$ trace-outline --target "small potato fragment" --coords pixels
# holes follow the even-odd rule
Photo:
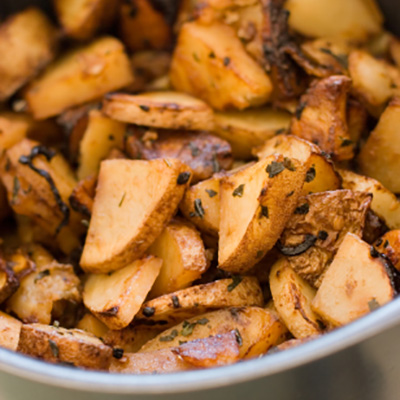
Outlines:
[[[148,293],[161,269],[162,260],[152,256],[148,256],[110,274],[93,274],[89,275],[85,283],[83,294],[83,301],[86,307],[101,321],[111,329],[123,329],[129,325],[145,300]]]
[[[168,91],[150,92],[133,95],[118,93],[107,95],[103,103],[103,112],[111,118],[119,121],[152,127],[168,129],[207,130],[212,130],[214,127],[214,118],[212,109],[205,102],[183,93]]]
[[[202,339],[212,336],[228,333],[232,331],[236,331],[239,345],[239,356],[246,359],[256,357],[267,352],[270,347],[282,343],[285,339],[287,333],[287,329],[279,320],[277,316],[267,310],[257,307],[241,307],[237,308],[229,308],[205,314],[186,321],[162,333],[144,345],[140,352],[150,352],[166,348],[177,347],[182,341]]]
[[[372,211],[376,213],[378,217],[382,219],[390,229],[400,229],[400,202],[393,193],[376,180],[372,178],[358,174],[348,170],[338,170],[343,180],[343,188],[352,190],[353,191],[357,191],[371,193],[373,196],[371,206]]]
[[[160,159],[151,161],[131,160],[123,160],[119,159],[103,161],[101,165],[93,211],[87,236],[80,263],[85,272],[98,273],[105,273],[117,270],[141,257],[148,248],[160,234],[176,210],[191,177],[191,171],[177,159]]]
[[[256,277],[245,277],[235,276],[231,279],[223,279],[205,284],[194,286],[150,300],[144,303],[140,311],[136,316],[136,324],[142,323],[152,325],[158,325],[167,327],[176,325],[186,319],[217,309],[228,307],[255,306],[263,307],[263,293]]]
[[[281,155],[272,155],[241,171],[222,179],[220,191],[220,209],[219,252],[218,257],[220,269],[236,273],[244,273],[250,269],[274,246],[293,212],[300,194],[306,177],[307,167],[293,159],[285,158]]]
[[[96,99],[108,92],[120,89],[132,83],[134,79],[128,58],[124,51],[122,43],[113,37],[102,37],[87,45],[71,51],[51,65],[36,79],[29,84],[25,91],[25,98],[31,111],[36,119],[43,119],[54,116],[70,108]]]
[[[153,298],[188,287],[194,281],[199,278],[207,269],[209,265],[206,256],[204,244],[199,233],[191,224],[179,219],[175,219],[170,222],[148,250],[149,253],[163,260],[161,270],[150,292],[150,297]]]
[[[0,25],[0,54],[2,54],[0,62],[0,102],[7,99],[26,83],[36,76],[54,57],[58,38],[57,30],[51,23],[47,17],[38,9],[32,7],[10,17]]]
[[[378,241],[374,244],[376,249],[382,254],[386,255],[396,269],[400,271],[400,230],[392,230],[383,235]]]
[[[97,182],[97,175],[93,175],[83,179],[76,185],[71,194],[69,198],[69,203],[72,209],[81,214],[87,217],[90,217],[92,212],[96,186]]]
[[[15,351],[17,350],[22,324],[20,321],[0,311],[0,347],[9,349]]]
[[[177,90],[189,93],[204,100],[214,108],[218,110],[233,108],[242,110],[251,106],[258,106],[266,103],[272,91],[272,85],[270,79],[259,65],[246,52],[235,32],[231,27],[215,22],[209,25],[203,25],[198,22],[191,22],[183,25],[179,35],[171,63],[170,76],[172,86]]]
[[[108,327],[93,315],[89,313],[86,313],[78,323],[76,326],[76,329],[82,330],[102,339],[106,336],[109,331]]]
[[[379,257],[375,258],[375,253],[371,251],[371,247],[355,235],[348,233],[342,243],[335,258],[327,271],[319,289],[312,303],[313,310],[328,324],[332,327],[342,326],[385,304],[394,298],[395,292],[384,260]]]
[[[361,151],[358,160],[360,172],[377,180],[388,189],[394,193],[400,193],[400,179],[398,173],[400,166],[400,160],[399,156],[400,150],[400,141],[398,141],[400,117],[400,97],[393,99],[380,117],[378,124],[373,132],[369,136],[367,141]]]
[[[266,142],[262,145],[253,149],[253,154],[260,159],[276,154],[281,154],[287,157],[296,159],[308,166],[306,178],[303,188],[303,195],[331,190],[335,190],[341,188],[341,180],[340,176],[335,170],[333,162],[324,155],[318,146],[299,137],[291,135],[278,135]]]
[[[311,303],[317,291],[313,288],[292,269],[287,259],[283,258],[274,265],[270,273],[270,286],[273,299],[278,312],[284,323],[295,338],[301,339],[321,333],[323,325],[316,314],[311,309]]]
[[[108,370],[112,356],[112,348],[104,345],[103,342],[91,334],[75,329],[70,330],[42,324],[29,324],[22,326],[19,344],[18,345],[18,351],[30,356],[39,358],[45,361],[53,363],[67,363],[79,368],[98,370]]]
[[[311,85],[307,92],[301,97],[299,105],[291,124],[290,133],[316,144],[324,151],[330,155],[336,160],[340,161],[352,159],[354,155],[353,143],[350,139],[347,124],[346,105],[348,92],[351,86],[351,80],[347,77],[343,75],[331,76]]]
[[[265,141],[273,137],[276,133],[289,128],[291,118],[288,112],[266,108],[260,108],[240,111],[216,112],[214,117],[215,121],[215,128],[214,133],[223,139],[228,141],[232,148],[232,152],[235,158],[246,160],[252,157],[251,148],[262,145]]]

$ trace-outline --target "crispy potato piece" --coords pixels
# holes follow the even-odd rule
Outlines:
[[[179,219],[173,219],[165,228],[148,250],[149,253],[162,259],[163,263],[160,273],[155,282],[150,293],[151,298],[157,297],[169,293],[188,287],[195,280],[199,278],[207,269],[209,265],[206,256],[204,245],[199,233],[191,224]]]
[[[177,347],[183,340],[193,340],[202,339],[211,336],[229,333],[233,330],[236,331],[239,344],[239,356],[246,359],[256,357],[266,352],[272,346],[277,345],[284,341],[287,333],[287,329],[278,319],[273,313],[258,307],[242,307],[238,308],[230,308],[212,312],[193,318],[165,331],[144,345],[139,352],[150,352],[166,348]]]
[[[299,105],[291,124],[290,133],[300,137],[316,144],[324,151],[330,155],[336,160],[341,161],[353,158],[354,154],[353,144],[350,138],[347,125],[346,109],[347,95],[351,85],[351,80],[345,76],[331,76],[311,85],[306,94],[301,97]]]
[[[177,158],[193,170],[192,184],[209,178],[216,172],[222,169],[229,170],[232,166],[233,160],[230,145],[224,140],[205,132],[165,131],[154,132],[141,128],[131,127],[130,134],[126,142],[126,152],[131,158],[138,159]]]
[[[281,154],[287,157],[296,159],[307,165],[308,169],[306,179],[303,188],[303,195],[331,190],[335,190],[341,188],[341,179],[339,174],[337,173],[331,160],[327,158],[317,146],[305,140],[293,135],[278,135],[253,150],[253,154],[257,156],[260,160],[274,154]]]
[[[112,349],[102,343],[103,342],[91,334],[75,329],[70,330],[42,324],[30,324],[22,326],[19,344],[18,351],[33,357],[36,357],[51,363],[66,363],[81,368],[97,370],[108,370],[112,356]]]
[[[92,175],[80,181],[73,190],[69,198],[69,203],[72,209],[84,215],[85,216],[90,217],[92,212],[96,186],[97,182],[97,175]]]
[[[393,299],[396,294],[384,259],[376,257],[370,246],[355,235],[348,233],[342,243],[335,258],[327,271],[319,289],[312,303],[313,310],[328,324],[333,327],[344,325],[383,305]]]
[[[395,193],[400,193],[400,179],[397,172],[400,167],[400,160],[398,156],[400,149],[400,143],[398,140],[398,125],[400,122],[400,98],[394,98],[385,110],[380,119],[375,129],[371,134],[361,151],[358,160],[360,172],[377,180],[383,185],[391,191]]]
[[[218,256],[219,268],[229,272],[240,273],[246,272],[252,267],[274,246],[277,241],[296,206],[306,175],[307,170],[306,166],[281,155],[273,155],[231,176],[222,179],[220,190],[220,209],[219,252]],[[282,209],[282,204],[286,205]]]
[[[15,351],[17,350],[22,324],[21,322],[14,318],[0,311],[0,347],[6,348]]]
[[[400,230],[392,230],[383,235],[375,244],[376,249],[382,254],[386,255],[396,269],[400,271]]]
[[[79,157],[78,155],[79,164],[77,172],[78,179],[81,180],[90,176],[98,173],[101,161],[107,157],[111,149],[116,148],[122,150],[124,137],[126,128],[126,124],[107,117],[97,110],[91,110],[88,114],[83,134],[79,147]],[[84,123],[79,126],[83,128]]]
[[[152,161],[126,160],[108,160],[102,162],[98,182],[91,221],[80,263],[85,272],[100,273],[105,273],[117,270],[141,257],[148,248],[160,234],[175,212],[187,186],[190,182],[191,174],[186,166],[176,159],[161,159]]]
[[[274,265],[270,273],[270,287],[274,303],[280,316],[287,327],[294,337],[300,339],[321,333],[323,325],[316,314],[311,309],[311,304],[316,292],[308,283],[295,273],[287,259],[283,258]]]
[[[36,76],[54,57],[58,39],[58,35],[56,29],[41,11],[32,7],[10,17],[0,26],[0,54],[2,54],[0,62],[0,74],[1,78],[0,87],[0,102],[7,99],[26,83]]]
[[[170,129],[205,130],[212,130],[214,127],[214,118],[212,109],[202,101],[186,94],[172,91],[164,91],[160,92],[150,92],[133,95],[118,93],[107,95],[103,103],[103,112],[111,118],[116,120],[134,124],[159,128]]]
[[[83,300],[86,307],[101,321],[111,329],[122,329],[128,326],[138,312],[160,271],[162,263],[161,259],[152,256],[148,256],[142,259],[137,260],[125,267],[110,274],[89,275],[85,283],[83,295]]]
[[[343,188],[352,190],[353,191],[360,191],[370,193],[373,195],[371,206],[372,211],[376,213],[378,217],[382,219],[390,229],[400,229],[400,203],[394,194],[375,179],[357,174],[351,171],[345,170],[338,170],[343,180]]]
[[[132,83],[134,78],[128,57],[125,53],[122,43],[111,37],[104,37],[98,39],[90,44],[72,51],[66,54],[50,66],[36,79],[29,84],[25,91],[25,98],[31,111],[36,119],[43,119],[54,116],[71,107],[85,103],[96,99],[108,92],[122,88]]]
[[[255,306],[263,307],[263,297],[261,287],[256,277],[245,277],[235,276],[231,279],[223,279],[213,282],[194,286],[150,300],[144,303],[140,311],[136,316],[136,323],[141,323],[168,327],[176,325],[186,319],[217,309],[228,307]]]
[[[347,233],[351,232],[361,238],[365,224],[367,212],[370,206],[372,197],[369,193],[361,192],[353,192],[349,190],[337,190],[308,195],[299,199],[298,205],[292,217],[287,224],[279,242],[280,251],[287,256],[290,266],[303,278],[315,287],[319,287],[322,278],[326,269]]]
[[[120,6],[119,19],[119,26],[121,38],[130,51],[134,52],[139,50],[152,49],[160,50],[169,48],[172,43],[172,29],[165,16],[155,5],[156,3],[149,0],[134,0],[127,2],[122,2]],[[168,2],[165,7],[173,8],[174,6]]]
[[[290,13],[289,23],[292,28],[305,36],[314,37],[341,37],[356,41],[365,41],[368,37],[378,33],[382,30],[383,20],[382,14],[375,0],[337,0],[333,2],[329,0],[288,0],[285,5]]]
[[[55,10],[59,21],[65,34],[69,37],[79,40],[87,40],[92,38],[101,30],[105,30],[113,23],[117,13],[119,1],[115,0],[59,0],[53,0]]]
[[[176,90],[189,93],[204,100],[214,108],[220,110],[231,108],[243,109],[264,104],[272,93],[272,85],[267,75],[257,63],[247,54],[235,32],[232,28],[217,22],[206,26],[196,22],[185,23],[180,32],[171,65],[170,74],[171,84]]]
[[[290,122],[290,114],[284,111],[276,110],[268,108],[260,108],[241,111],[219,112],[215,112],[215,128],[214,133],[223,139],[228,141],[232,148],[233,157],[243,160],[251,158],[251,151],[253,147],[260,146],[267,140],[273,137],[276,133],[289,128]]]
[[[0,305],[5,301],[12,295],[16,292],[19,286],[19,280],[14,272],[7,264],[6,260],[0,255]]]
[[[33,260],[36,265],[36,270],[20,280],[20,286],[14,295],[11,296],[6,303],[6,310],[18,316],[23,322],[30,323],[38,322],[45,324],[50,324],[52,319],[52,314],[55,304],[61,300],[72,303],[80,303],[81,297],[79,289],[80,285],[80,281],[74,272],[72,265],[62,264],[57,263],[47,252],[40,248],[34,251],[39,254],[33,256]]]
[[[99,338],[103,339],[107,335],[109,331],[108,327],[93,315],[89,313],[86,313],[78,323],[76,326],[76,329],[82,330],[86,332],[90,333]],[[105,344],[109,345],[108,343]]]

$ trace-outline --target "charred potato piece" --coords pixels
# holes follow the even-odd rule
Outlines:
[[[346,109],[347,95],[351,85],[351,80],[345,76],[331,76],[311,85],[306,94],[301,97],[299,105],[293,118],[290,129],[290,133],[316,144],[324,151],[333,157],[335,160],[340,161],[351,159],[354,155],[353,143],[348,132]]]
[[[101,30],[104,30],[112,24],[117,14],[119,1],[115,0],[89,0],[53,0],[55,10],[63,31],[68,37],[79,40],[86,40],[90,39]]]
[[[273,155],[231,176],[222,179],[220,190],[220,210],[219,249],[218,259],[220,268],[226,271],[237,273],[244,273],[252,267],[274,246],[295,209],[306,175],[306,167],[293,159],[285,158],[281,155]],[[281,204],[285,204],[284,209]]]
[[[276,263],[271,270],[270,275],[270,287],[274,303],[281,318],[292,334],[296,339],[301,339],[321,333],[323,325],[316,314],[312,311],[311,306],[312,301],[317,291],[313,288],[304,280],[290,267],[290,263],[284,258]]]
[[[400,271],[400,230],[393,230],[388,232],[375,242],[375,246],[379,253],[386,255],[396,269]]]
[[[337,190],[308,195],[300,199],[293,215],[286,226],[279,243],[279,248],[282,254],[288,257],[289,264],[299,275],[314,286],[318,287],[326,269],[347,233],[350,232],[361,237],[364,229],[367,214],[373,197],[369,193],[361,192],[353,192],[349,190]]]
[[[334,260],[327,271],[319,289],[312,303],[313,310],[328,324],[333,327],[344,325],[385,304],[394,298],[395,293],[385,260],[374,255],[379,253],[372,251],[369,245],[353,234],[348,233],[343,241]]]
[[[191,224],[179,219],[173,219],[166,227],[161,234],[150,247],[147,251],[151,254],[162,259],[163,263],[161,270],[150,292],[150,297],[153,298],[188,287],[194,281],[199,278],[207,269],[209,265],[206,255],[204,244],[199,233]]]
[[[175,159],[161,159],[152,161],[130,160],[111,160],[103,161],[101,165],[94,205],[88,233],[80,262],[81,267],[87,272],[96,273],[105,273],[117,270],[140,258],[149,247],[161,233],[175,212],[187,186],[190,182],[191,172],[183,163]]]
[[[394,98],[382,114],[377,126],[371,134],[361,151],[358,160],[360,172],[375,179],[382,183],[386,188],[395,193],[400,193],[400,179],[397,172],[400,167],[400,161],[398,155],[400,151],[400,144],[398,140],[398,125],[400,121],[400,98]]]
[[[29,324],[22,326],[20,338],[18,346],[18,351],[30,356],[39,358],[48,362],[55,363],[67,363],[79,368],[98,370],[108,370],[112,356],[112,349],[106,345],[100,340],[93,335],[79,330],[74,329],[70,330],[42,324]]]
[[[108,327],[93,315],[89,313],[86,313],[78,323],[76,326],[77,329],[82,330],[104,340],[104,337],[108,334],[109,330]],[[105,344],[109,345],[108,343]]]
[[[122,329],[128,326],[138,312],[160,271],[162,260],[151,256],[138,260],[121,269],[110,274],[91,274],[87,279],[84,286],[83,297],[83,301],[86,307],[101,321],[110,329]]]
[[[42,12],[35,8],[29,8],[8,18],[0,27],[0,54],[2,54],[0,65],[0,74],[1,78],[0,87],[0,101],[6,100],[20,88],[34,77],[54,58],[58,37],[56,29]]]
[[[97,182],[97,176],[93,175],[79,181],[73,190],[69,198],[69,203],[72,209],[79,213],[80,213],[87,217],[90,217],[92,212],[96,186]]]
[[[217,22],[210,25],[202,25],[197,22],[185,23],[179,34],[178,42],[173,55],[170,72],[171,85],[177,90],[189,93],[204,100],[214,108],[218,110],[223,110],[229,108],[243,109],[264,104],[270,97],[272,90],[271,81],[263,70],[246,52],[242,44],[232,28]]]
[[[120,89],[132,83],[134,79],[129,60],[125,53],[122,43],[111,37],[102,37],[83,47],[71,51],[63,56],[50,66],[36,79],[29,84],[24,95],[30,110],[36,119],[43,119],[54,116],[70,108],[96,99],[108,92]]]
[[[263,297],[260,285],[255,277],[245,277],[235,276],[231,279],[224,279],[206,284],[198,285],[194,286],[150,300],[144,303],[140,311],[136,316],[136,323],[140,323],[164,326],[173,326],[181,322],[185,319],[191,318],[212,310],[228,307],[255,306],[263,306]]]
[[[145,131],[140,128],[131,128],[132,135],[127,138],[126,145],[126,152],[131,158],[138,159],[145,159],[150,160],[160,158],[177,158],[193,170],[192,184],[210,177],[215,173],[223,169],[230,169],[233,162],[230,145],[224,140],[205,132],[167,131],[159,131],[158,133],[150,130]]]
[[[21,322],[14,318],[0,311],[0,347],[9,349],[15,351],[17,350],[22,324]]]

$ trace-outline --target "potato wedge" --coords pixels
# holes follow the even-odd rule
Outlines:
[[[313,288],[292,269],[287,259],[283,258],[274,265],[270,273],[270,287],[274,303],[281,318],[292,334],[296,339],[301,339],[321,333],[323,329],[323,325],[318,316],[312,311],[311,306],[312,301],[317,291]]]
[[[375,179],[382,183],[386,188],[395,193],[400,193],[400,179],[397,172],[400,167],[400,161],[398,155],[400,151],[400,144],[398,140],[398,126],[400,119],[400,98],[394,98],[385,110],[380,119],[375,129],[371,134],[361,151],[358,160],[360,172]]]
[[[92,212],[96,186],[97,182],[97,175],[93,175],[81,180],[75,187],[72,192],[69,198],[69,203],[72,209],[81,214],[87,217],[90,217]]]
[[[235,276],[231,279],[223,279],[209,283],[194,286],[159,297],[144,303],[140,311],[136,316],[136,323],[149,325],[170,327],[176,325],[184,320],[200,315],[213,310],[228,307],[255,306],[263,307],[263,297],[261,287],[256,277],[245,277]]]
[[[20,321],[0,311],[0,347],[9,349],[15,351],[17,350],[22,324]]]
[[[0,74],[1,78],[0,87],[0,102],[7,99],[26,83],[36,76],[54,57],[58,39],[57,31],[48,18],[41,11],[32,7],[10,17],[0,25],[0,54],[2,54],[0,62]]]
[[[353,143],[350,139],[347,125],[346,104],[348,92],[351,86],[351,80],[347,77],[343,75],[341,76],[331,76],[311,85],[306,94],[301,97],[299,105],[291,124],[290,131],[291,134],[300,137],[318,145],[324,151],[333,157],[335,160],[340,161],[351,159],[354,155]]]
[[[128,58],[124,51],[123,44],[113,37],[104,37],[98,39],[90,44],[72,51],[66,54],[50,66],[36,79],[29,84],[24,95],[30,110],[36,119],[43,119],[57,115],[69,108],[97,99],[109,91],[117,90],[129,85],[133,82],[133,75]]]
[[[400,271],[400,230],[391,230],[383,235],[374,245],[377,250],[382,254],[388,257],[388,258],[396,269]]]
[[[288,257],[289,264],[299,275],[315,287],[319,287],[325,271],[346,235],[349,232],[361,237],[365,226],[367,213],[371,203],[372,197],[369,193],[361,192],[353,192],[349,190],[339,190],[313,194],[300,198],[294,214],[286,226],[279,243],[279,248],[282,254]]]
[[[344,325],[385,304],[394,298],[395,293],[385,260],[374,255],[379,253],[372,251],[370,246],[355,235],[348,233],[342,243],[335,258],[327,271],[319,289],[312,303],[313,310],[328,324],[333,327]]]
[[[119,1],[115,0],[72,0],[53,0],[55,10],[59,21],[66,36],[79,40],[88,40],[95,36],[100,30],[104,31],[113,23],[117,13]]]
[[[80,368],[102,370],[108,370],[112,356],[112,349],[102,343],[103,342],[91,334],[75,329],[70,330],[42,324],[30,324],[22,326],[19,344],[18,345],[18,351],[30,356],[39,358],[48,362],[55,363],[66,363]]]
[[[108,327],[93,315],[89,313],[86,313],[78,323],[76,326],[76,329],[82,330],[104,340],[104,338],[107,334],[109,331]]]
[[[206,254],[204,245],[199,233],[191,224],[179,219],[175,219],[170,222],[148,250],[149,253],[163,260],[161,270],[150,292],[150,297],[153,298],[188,287],[194,281],[199,278],[207,269],[209,265]]]
[[[229,108],[245,109],[251,106],[258,106],[266,103],[272,91],[271,81],[259,65],[249,56],[232,28],[216,22],[210,25],[202,25],[197,22],[185,23],[181,30],[171,63],[170,76],[172,86],[177,90],[189,93],[204,100],[214,108],[218,110],[223,110]]]
[[[83,301],[86,307],[101,321],[110,329],[122,329],[129,325],[138,312],[161,269],[162,260],[152,256],[148,256],[142,259],[137,260],[125,267],[110,274],[89,275],[85,283],[83,294]]]
[[[266,352],[271,347],[284,341],[287,333],[287,329],[278,319],[275,315],[268,311],[257,307],[242,307],[238,308],[230,308],[212,312],[193,318],[165,331],[144,345],[139,352],[149,352],[178,346],[182,341],[202,339],[211,336],[228,333],[233,330],[237,332],[237,337],[240,345],[239,352],[239,356],[246,359],[256,357]]]
[[[152,161],[124,160],[111,160],[103,161],[101,165],[93,211],[88,232],[80,263],[85,272],[100,273],[105,273],[117,270],[141,257],[148,248],[160,234],[176,210],[191,177],[191,173],[186,166],[178,160],[172,159],[161,159]]]
[[[256,264],[276,243],[290,217],[295,208],[303,186],[307,170],[306,166],[281,155],[273,155],[231,176],[222,179],[220,191],[220,210],[219,251],[218,255],[219,267],[226,271],[237,273],[244,273]],[[281,204],[285,204],[284,209]]]
[[[212,109],[202,101],[186,94],[177,92],[167,91],[161,92],[151,92],[132,95],[120,93],[110,94],[106,96],[103,104],[103,112],[111,118],[119,121],[152,127],[168,129],[207,130],[212,130],[214,127],[214,118]]]
[[[243,160],[251,159],[251,151],[253,147],[260,146],[267,140],[273,137],[276,133],[289,128],[290,122],[290,114],[284,111],[276,110],[268,108],[253,109],[240,111],[220,112],[215,112],[215,128],[214,133],[230,143],[234,157]]]
[[[358,191],[370,193],[373,195],[371,206],[372,211],[376,213],[378,217],[382,219],[390,229],[400,229],[400,202],[393,193],[376,180],[366,176],[360,175],[348,170],[338,170],[343,180],[343,188],[352,190],[353,191]]]
[[[281,154],[287,157],[296,159],[308,166],[307,176],[303,188],[303,195],[331,190],[335,190],[341,188],[341,180],[340,176],[335,170],[333,162],[327,157],[323,153],[318,146],[299,137],[291,135],[284,135],[280,134],[267,141],[262,145],[253,149],[253,154],[257,156],[260,160],[274,154]]]
[[[193,175],[191,183],[195,183],[202,180],[210,178],[214,173],[223,170],[229,170],[232,166],[233,160],[229,143],[221,139],[206,132],[166,131],[159,131],[157,132],[137,127],[131,127],[128,133],[129,136],[126,141],[126,152],[131,158],[152,160],[158,158],[174,158],[178,159],[192,169]]]

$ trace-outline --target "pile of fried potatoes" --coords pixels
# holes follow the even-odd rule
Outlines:
[[[291,348],[349,323],[395,299],[400,288],[400,162],[400,39],[383,29],[383,18],[374,0],[189,0],[160,2],[152,0],[53,0],[58,26],[39,10],[30,7],[0,22],[0,346],[56,364],[115,373],[164,373],[221,366]]]

